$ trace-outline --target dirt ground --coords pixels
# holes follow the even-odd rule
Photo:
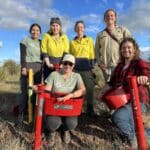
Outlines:
[[[77,128],[73,131],[71,131],[71,135],[72,139],[70,144],[67,145],[62,142],[59,132],[57,132],[56,137],[56,141],[55,145],[50,149],[55,150],[124,150],[124,144],[122,140],[121,135],[118,129],[114,127],[110,119],[110,118],[107,117],[106,112],[105,106],[101,103],[95,101],[95,111],[97,115],[93,116],[95,117],[90,117],[83,113],[79,117],[79,122]],[[34,131],[28,130],[30,129],[28,125],[26,123],[24,129],[21,130],[15,127],[15,123],[17,118],[12,112],[13,108],[17,103],[19,99],[19,85],[16,83],[7,83],[7,85],[5,84],[0,84],[0,140],[0,149],[5,150],[12,150],[12,149],[16,150],[33,149],[34,137]],[[144,124],[147,129],[150,129],[150,111],[148,111],[148,113],[144,115],[143,120],[144,120]],[[40,149],[45,150],[49,149],[45,145]]]

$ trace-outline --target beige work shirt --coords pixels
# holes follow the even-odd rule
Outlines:
[[[119,54],[119,43],[110,37],[110,35],[104,30],[100,32],[99,32],[96,39],[95,48],[95,54],[98,65],[103,64],[107,66],[108,67],[114,67],[118,64],[120,55]],[[116,26],[116,27],[113,31],[112,29],[112,34],[117,38],[119,42],[125,37],[131,37],[131,34],[128,29],[122,26]]]

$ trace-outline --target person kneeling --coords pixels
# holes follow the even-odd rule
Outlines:
[[[50,74],[45,81],[46,84],[45,89],[47,91],[51,92],[52,94],[55,93],[63,93],[65,96],[57,98],[57,101],[61,101],[63,102],[72,98],[75,98],[83,96],[85,93],[85,87],[82,79],[80,75],[80,74],[73,72],[73,69],[75,64],[75,60],[74,56],[70,54],[67,54],[63,57],[62,62],[62,66],[60,70],[59,71],[55,71]],[[47,115],[45,119],[45,126],[47,133],[47,138],[48,146],[53,146],[55,143],[55,138],[56,130],[60,129],[61,127],[62,131],[61,133],[64,142],[67,144],[71,141],[71,139],[70,130],[71,130],[75,129],[78,123],[78,116],[55,116]]]

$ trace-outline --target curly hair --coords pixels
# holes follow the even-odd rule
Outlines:
[[[128,42],[132,43],[135,50],[135,55],[133,59],[134,60],[139,59],[140,55],[140,50],[138,45],[135,39],[134,39],[130,37],[127,37],[125,38],[121,41],[119,49],[120,51],[120,59],[121,61],[125,59],[124,58],[122,55],[121,50],[124,43]]]

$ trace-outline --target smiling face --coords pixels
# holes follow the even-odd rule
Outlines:
[[[33,39],[38,39],[41,32],[39,27],[35,25],[35,26],[32,27],[30,31],[31,37]]]
[[[64,61],[62,64],[63,66],[64,73],[71,73],[74,67],[74,64],[73,63],[68,61]]]
[[[112,24],[116,24],[116,13],[114,11],[110,10],[107,12],[106,13],[104,16],[104,21],[107,22],[105,23],[109,25]]]
[[[58,23],[53,23],[51,26],[51,28],[53,35],[56,35],[60,33],[61,27]]]
[[[84,35],[84,24],[80,22],[76,24],[75,29],[75,30],[78,35]]]
[[[126,41],[126,42],[122,44],[121,51],[122,57],[124,57],[125,61],[129,61],[133,60],[134,56],[135,58],[135,53],[136,51],[134,47],[132,42],[128,41]]]

